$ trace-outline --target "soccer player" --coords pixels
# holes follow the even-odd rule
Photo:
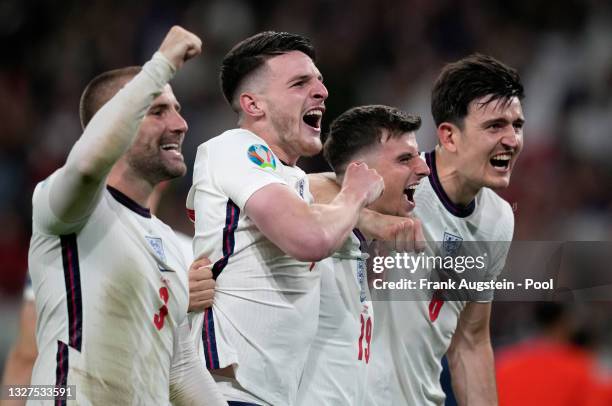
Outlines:
[[[327,91],[314,61],[314,50],[309,40],[298,35],[275,32],[262,32],[236,45],[224,58],[221,70],[221,85],[226,99],[238,115],[239,128],[227,131],[201,145],[198,149],[194,170],[194,177],[187,204],[195,218],[194,256],[208,256],[214,262],[213,271],[217,283],[213,308],[202,315],[199,328],[193,330],[204,339],[203,352],[208,368],[213,370],[228,400],[260,405],[291,405],[295,403],[298,385],[310,344],[316,332],[319,306],[319,273],[311,263],[331,255],[344,243],[357,221],[360,209],[381,195],[383,180],[364,164],[352,164],[347,167],[342,187],[336,199],[327,205],[310,205],[311,199],[306,174],[295,165],[300,156],[314,155],[321,150],[320,131]]]
[[[299,389],[298,405],[365,405],[365,393],[367,389],[367,367],[372,355],[371,339],[375,325],[366,272],[366,256],[360,249],[360,243],[365,238],[358,229],[354,229],[353,234],[333,256],[320,262],[315,267],[321,274],[321,296],[318,331],[311,347]],[[325,142],[324,153],[327,160],[334,169],[337,181],[341,183],[346,167],[353,161],[363,162],[378,172],[385,182],[384,192],[369,208],[383,214],[407,217],[414,207],[412,195],[420,180],[429,174],[427,166],[419,156],[415,133],[422,123],[419,117],[408,115],[392,107],[372,105],[353,108],[339,116],[330,126],[330,132]]]
[[[36,343],[36,309],[34,293],[29,275],[23,293],[23,300],[20,315],[18,334],[6,360],[2,381],[2,385],[30,385],[32,370],[38,353]],[[202,311],[212,305],[214,298],[214,282],[210,268],[206,266],[209,261],[205,260],[196,261],[194,266],[189,268],[189,289],[190,293],[189,304],[189,311]],[[192,238],[177,231],[176,235],[180,240],[182,250],[186,258],[192,259]],[[149,200],[150,211],[154,214],[162,192],[167,187],[167,182],[162,182],[155,189]],[[26,399],[6,400],[0,400],[0,405],[25,405]]]
[[[445,66],[436,81],[432,93],[432,113],[437,126],[438,144],[434,151],[424,154],[431,173],[417,188],[414,195],[416,206],[413,214],[422,221],[425,239],[430,242],[442,242],[442,247],[452,251],[469,242],[509,242],[512,238],[514,222],[511,206],[490,189],[508,187],[512,171],[523,145],[523,131],[524,117],[522,109],[523,87],[516,71],[491,57],[475,54]],[[373,353],[368,381],[368,405],[443,405],[445,396],[439,381],[442,357],[447,354],[451,371],[454,392],[460,404],[492,405],[497,403],[493,358],[489,332],[492,291],[479,293],[477,300],[444,301],[445,295],[434,291],[429,301],[383,300],[375,302],[375,316],[378,322],[373,334]],[[483,244],[488,256],[486,277],[493,281],[504,266],[509,244]],[[376,214],[359,224],[363,231],[377,227]],[[435,244],[428,244],[427,256],[453,254],[434,250]],[[326,187],[336,187],[329,180]],[[372,293],[375,301],[378,293]]]
[[[121,404],[166,404],[171,400],[177,403],[225,404],[213,381],[197,360],[189,335],[186,313],[189,301],[186,270],[188,263],[172,230],[152,215],[147,207],[155,186],[161,181],[184,175],[186,167],[180,150],[188,126],[179,113],[180,107],[168,82],[184,62],[200,53],[201,41],[197,36],[179,27],[173,27],[166,36],[157,53],[142,67],[125,68],[104,73],[91,81],[82,95],[80,109],[84,133],[71,150],[65,164],[35,188],[33,199],[33,233],[30,247],[29,264],[36,299],[38,356],[32,375],[32,383],[59,386],[73,385],[78,403]]]

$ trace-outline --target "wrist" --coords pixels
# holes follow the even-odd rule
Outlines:
[[[361,208],[365,207],[367,199],[367,194],[364,190],[357,188],[353,186],[343,186],[340,191],[339,196],[343,197],[347,204],[355,205]]]

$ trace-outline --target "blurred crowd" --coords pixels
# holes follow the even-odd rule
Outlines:
[[[347,108],[360,104],[389,104],[422,116],[424,124],[417,136],[423,150],[431,149],[436,141],[429,106],[431,84],[442,65],[476,51],[492,55],[519,69],[526,89],[525,112],[525,147],[513,175],[511,187],[501,194],[512,204],[516,215],[515,238],[521,240],[612,241],[612,143],[608,129],[612,126],[612,2],[601,0],[520,1],[448,0],[360,0],[348,2],[317,0],[293,2],[276,0],[144,1],[8,1],[0,4],[0,36],[4,48],[0,56],[0,225],[0,289],[3,298],[19,298],[25,277],[31,217],[31,195],[35,184],[61,165],[81,131],[78,116],[79,93],[92,77],[107,69],[145,63],[171,24],[181,24],[204,39],[204,55],[186,67],[172,83],[190,127],[183,149],[189,167],[193,162],[197,145],[235,125],[236,119],[222,97],[217,79],[221,59],[234,43],[256,32],[269,29],[301,33],[311,38],[317,49],[318,64],[330,93],[324,125]],[[493,319],[494,341],[511,342],[528,333],[530,307],[502,304]],[[185,215],[184,203],[191,176],[174,182],[162,200],[158,216],[177,229],[190,234],[192,227]],[[320,156],[299,163],[308,172],[328,169]],[[610,316],[602,315],[596,329],[600,337],[610,326]]]

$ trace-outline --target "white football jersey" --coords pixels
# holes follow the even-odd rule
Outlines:
[[[32,285],[31,276],[30,278],[29,270],[26,276],[26,281],[25,283],[22,297],[24,301],[34,301],[34,293]]]
[[[422,291],[408,295],[397,291],[387,292],[372,290],[377,323],[373,341],[374,353],[372,357],[368,391],[369,405],[443,405],[445,397],[439,381],[442,370],[441,360],[447,351],[456,328],[459,316],[467,302],[460,297],[451,301],[444,301],[440,292]],[[431,171],[427,179],[422,180],[415,193],[415,215],[422,221],[425,238],[429,242],[426,255],[450,255],[463,245],[472,247],[469,242],[492,242],[492,244],[480,244],[478,249],[486,251],[486,273],[482,279],[495,280],[504,267],[509,244],[498,242],[508,242],[512,240],[514,221],[512,210],[509,204],[488,188],[481,189],[471,204],[465,207],[454,205],[443,190],[436,171],[434,151],[424,157]],[[490,290],[482,292],[471,300],[482,302],[491,301],[494,293]],[[407,276],[405,272],[387,271],[386,281]],[[427,276],[421,269],[412,275]]]
[[[244,211],[245,205],[250,196],[262,187],[274,183],[284,184],[307,202],[312,202],[306,175],[301,169],[285,165],[275,156],[263,139],[244,129],[236,129],[227,131],[199,146],[195,163],[193,185],[188,196],[187,207],[195,217],[194,257],[206,256],[214,263],[213,272],[216,279],[214,306],[192,321],[193,330],[209,369],[232,366],[239,385],[261,400],[274,405],[290,405],[295,403],[298,385],[310,344],[316,332],[319,306],[319,272],[311,269],[311,264],[298,261],[286,255],[263,235]]]
[[[169,404],[169,376],[177,326],[185,319],[188,304],[187,261],[172,230],[142,207],[117,190],[109,187],[80,231],[63,235],[50,235],[41,224],[48,218],[51,223],[60,224],[50,210],[48,188],[56,173],[36,186],[33,199],[35,213],[29,256],[29,269],[36,299],[38,356],[32,374],[32,384],[47,385],[75,385],[78,404]]]
[[[317,263],[315,267],[321,274],[321,296],[318,331],[311,346],[303,376],[300,383],[297,404],[302,406],[321,405],[347,405],[358,406],[363,404],[367,381],[367,369],[371,354],[371,342],[373,327],[373,312],[367,280],[366,262],[367,254],[361,252],[360,245],[364,238],[358,230],[354,230],[353,234],[333,256]]]

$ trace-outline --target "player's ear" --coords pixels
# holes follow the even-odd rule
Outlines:
[[[263,101],[259,99],[255,94],[249,92],[245,92],[240,94],[239,99],[240,107],[244,114],[251,117],[255,118],[260,117],[264,115],[264,111],[262,109],[262,105]]]
[[[456,139],[460,134],[459,128],[455,125],[448,122],[444,122],[437,126],[437,134],[440,145],[451,152],[456,152]]]

